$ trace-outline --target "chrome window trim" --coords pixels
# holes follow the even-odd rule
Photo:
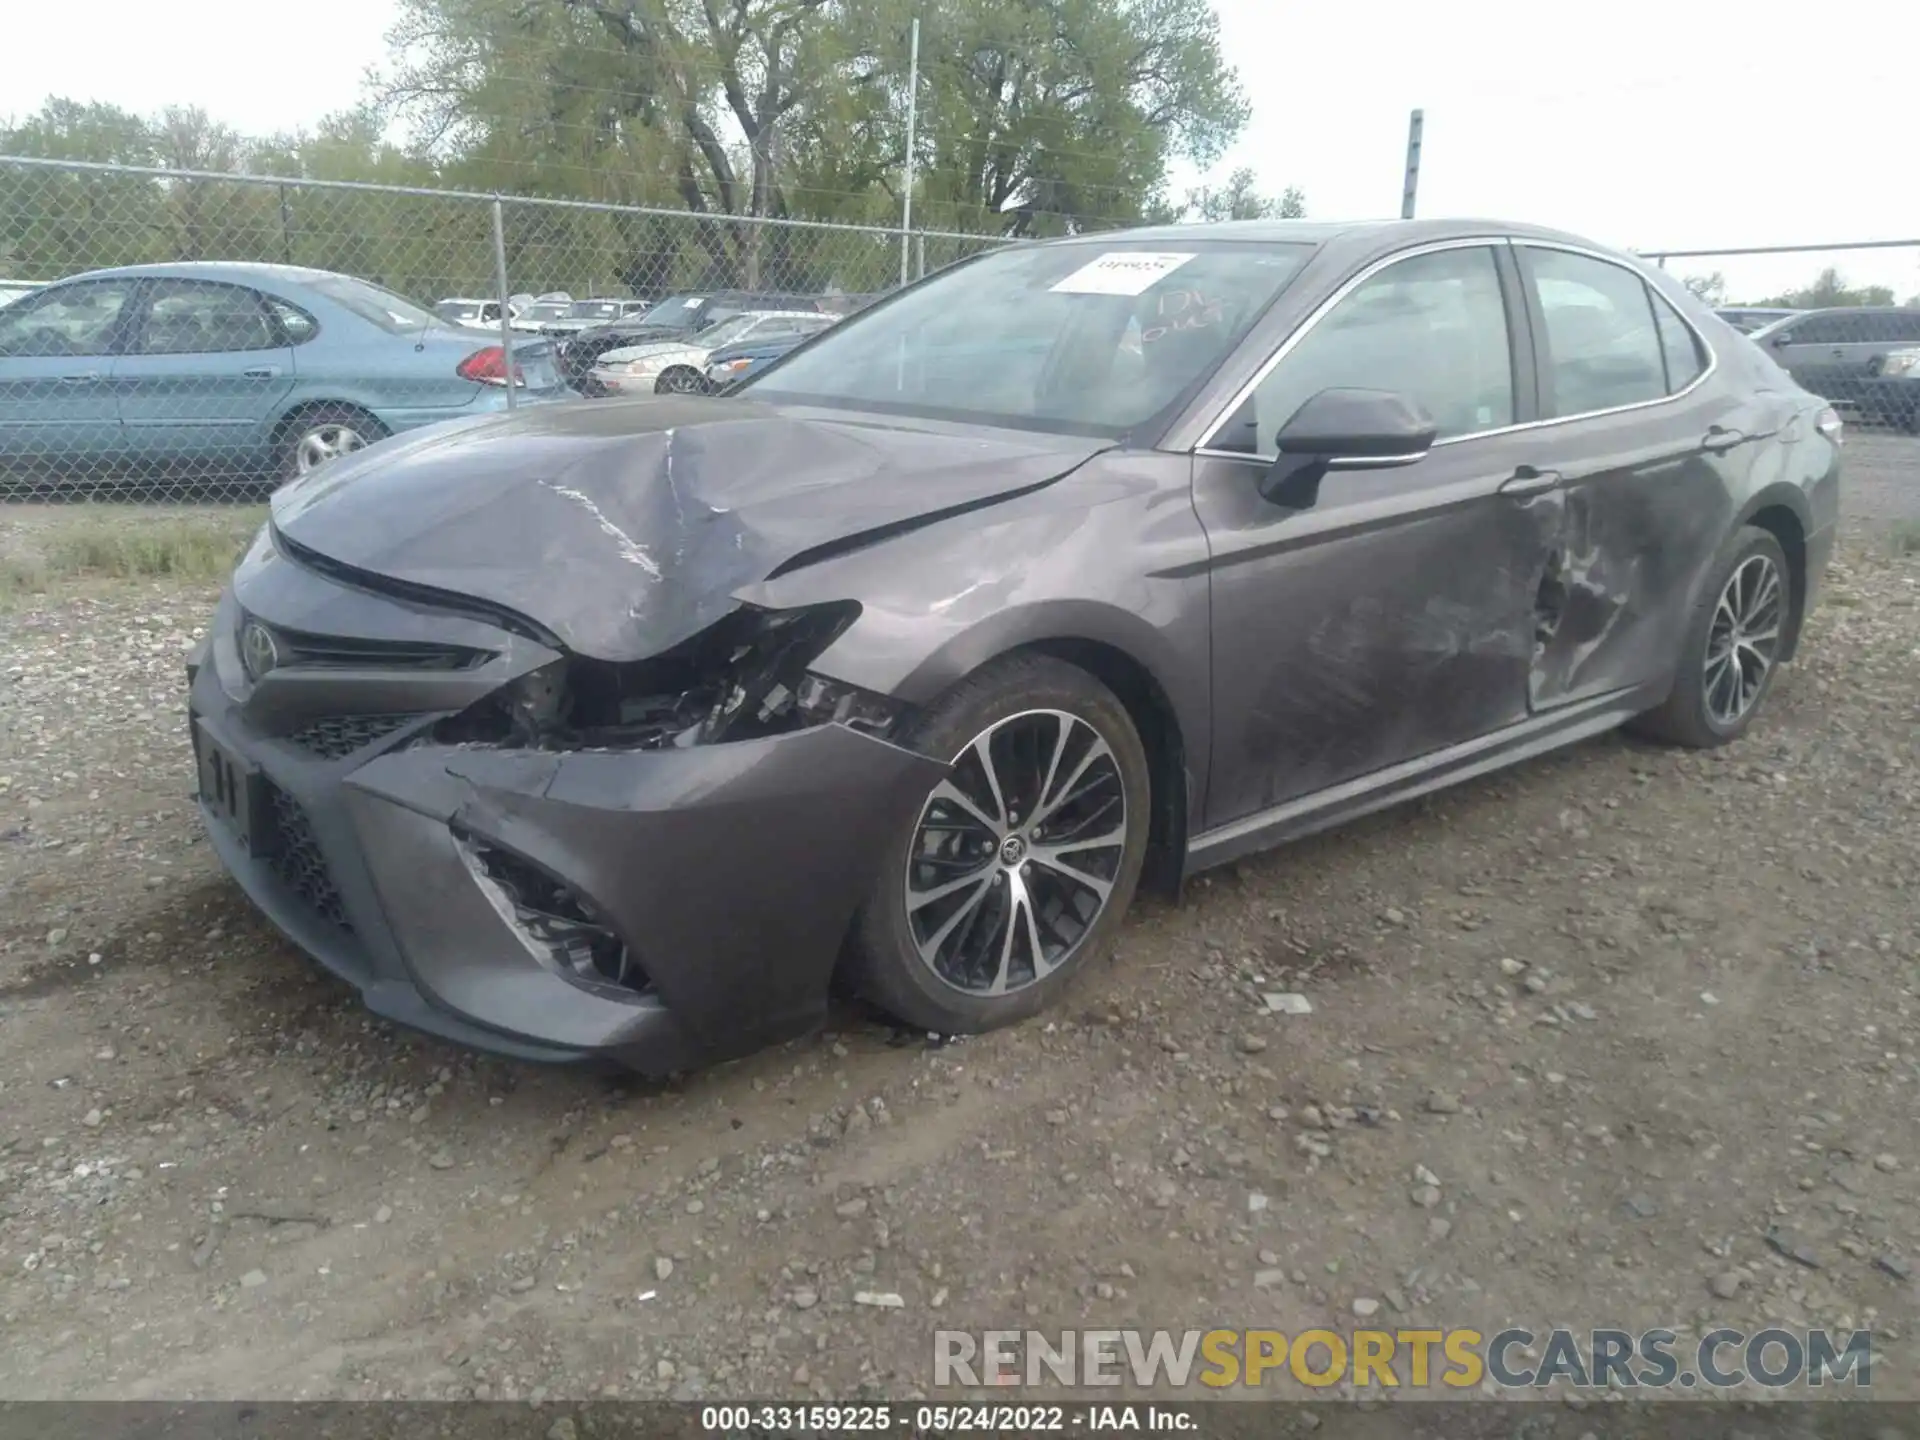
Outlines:
[[[1459,443],[1547,428],[1573,422],[1633,412],[1682,400],[1703,384],[1719,369],[1720,357],[1708,337],[1644,275],[1618,257],[1588,247],[1552,240],[1495,235],[1458,238],[1408,248],[1377,260],[1352,277],[1310,313],[1206,427],[1203,440],[1190,451],[1191,455],[1272,465],[1280,456],[1224,450],[1206,443],[1213,440],[1259,386],[1323,317],[1359,286],[1396,263],[1428,254],[1458,249],[1506,245],[1511,248],[1550,249],[1578,255],[1625,270],[1646,285],[1657,303],[1665,303],[1705,350],[1708,361],[1698,375],[1681,390],[1650,400],[1570,415],[1544,418],[1437,439],[1432,450]]]

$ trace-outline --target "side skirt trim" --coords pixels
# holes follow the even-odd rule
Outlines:
[[[1278,844],[1303,837],[1603,733],[1662,702],[1668,685],[1662,682],[1594,696],[1529,717],[1491,734],[1292,800],[1194,836],[1187,849],[1184,875],[1190,876]]]

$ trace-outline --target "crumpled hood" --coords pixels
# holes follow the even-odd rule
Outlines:
[[[358,570],[491,603],[536,621],[577,654],[614,661],[644,658],[686,640],[737,606],[732,594],[813,549],[1028,491],[1068,473],[1108,445],[1100,440],[931,425],[697,397],[545,405],[444,425],[340,459],[275,493],[273,526],[295,544]]]

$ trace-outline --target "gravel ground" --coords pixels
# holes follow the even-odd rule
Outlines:
[[[389,1028],[272,935],[215,867],[190,811],[179,667],[210,597],[155,583],[77,588],[0,611],[0,1397],[913,1396],[929,1387],[934,1327],[1345,1327],[1371,1308],[1395,1326],[1872,1326],[1880,1396],[1919,1395],[1920,1118],[1920,555],[1895,555],[1887,522],[1920,517],[1920,441],[1853,436],[1848,532],[1804,651],[1746,741],[1707,756],[1606,738],[1216,874],[1179,909],[1149,904],[1050,1022],[940,1048],[846,1012],[830,1032],[669,1086],[494,1062]],[[0,551],[29,545],[39,519],[24,510],[0,519]],[[1310,1015],[1265,1014],[1265,991],[1303,993]]]

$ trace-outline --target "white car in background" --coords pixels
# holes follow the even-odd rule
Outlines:
[[[461,297],[450,297],[434,304],[434,313],[448,323],[464,327],[497,331],[501,315],[501,306],[498,300]],[[508,320],[515,319],[520,311],[509,303]]]
[[[564,315],[543,325],[542,332],[551,338],[560,338],[595,326],[612,323],[643,314],[657,302],[627,296],[573,301]]]
[[[612,394],[661,393],[705,393],[710,387],[704,374],[708,355],[721,347],[780,335],[811,334],[832,326],[839,317],[818,312],[788,311],[744,311],[694,334],[605,351],[591,370],[592,379]]]
[[[574,302],[570,294],[563,292],[548,292],[540,295],[518,312],[510,321],[511,329],[522,332],[539,333],[554,322],[564,319],[572,309]]]
[[[0,309],[42,288],[45,282],[34,282],[0,279]]]

